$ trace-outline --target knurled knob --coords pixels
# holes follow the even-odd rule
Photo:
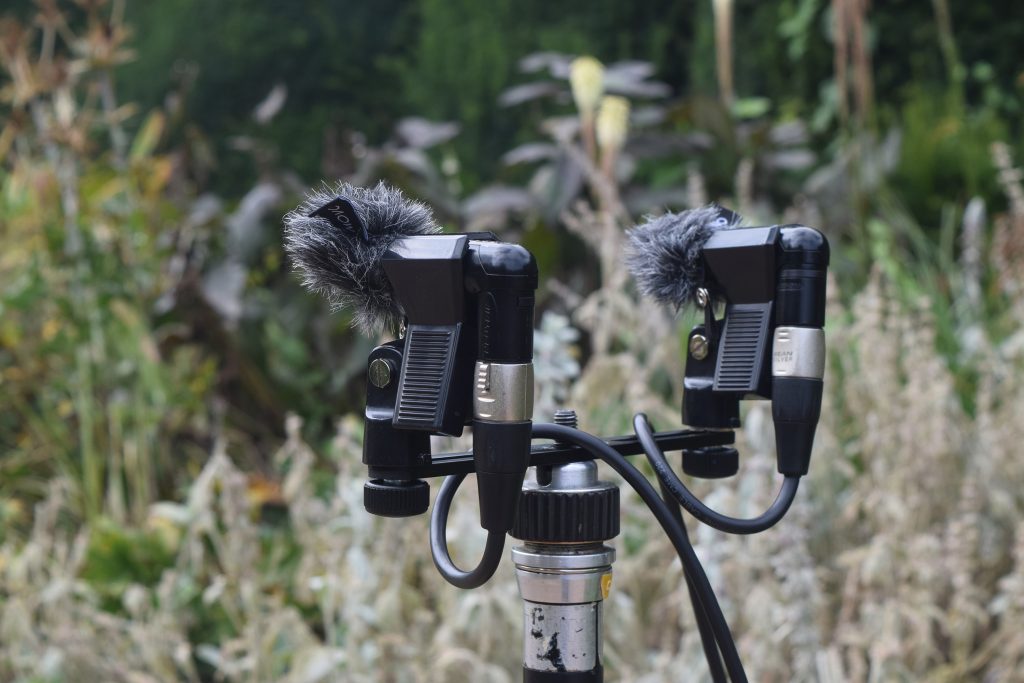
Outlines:
[[[738,471],[739,458],[737,449],[730,446],[713,446],[704,448],[682,450],[682,467],[684,472],[691,476],[708,479],[726,478],[735,475]]]
[[[379,479],[367,481],[364,485],[364,508],[371,514],[387,517],[406,517],[415,516],[426,512],[429,506],[429,486],[425,481],[415,480],[396,482]]]
[[[522,491],[519,502],[517,518],[509,535],[524,541],[539,543],[583,543],[602,542],[615,537],[619,532],[619,488],[610,486],[576,491],[550,490],[546,487],[526,488]]]

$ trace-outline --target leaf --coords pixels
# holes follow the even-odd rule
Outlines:
[[[276,83],[267,95],[255,108],[252,115],[254,120],[259,124],[264,125],[270,122],[282,108],[287,100],[288,90],[286,85],[282,83]]]
[[[604,74],[604,85],[606,92],[630,97],[651,98],[659,98],[668,96],[671,90],[667,84],[660,82],[646,80],[655,73],[655,65],[644,61],[624,61],[614,63],[608,66]]]
[[[614,77],[623,81],[644,81],[655,73],[655,66],[649,62],[638,60],[629,60],[614,63],[606,67],[605,78]]]
[[[665,107],[657,105],[650,105],[646,106],[638,107],[633,108],[630,118],[630,123],[633,128],[640,128],[649,126],[653,126],[664,123],[667,117],[668,113]]]
[[[777,170],[803,170],[812,166],[816,158],[813,152],[807,149],[786,149],[767,153],[763,157],[764,164],[769,168]]]
[[[499,213],[526,211],[534,207],[535,201],[532,195],[525,190],[515,187],[495,185],[482,189],[468,198],[464,203],[463,209],[469,219],[472,220],[481,216]]]
[[[630,137],[628,145],[630,153],[638,158],[647,159],[662,158],[675,155],[688,155],[709,150],[714,146],[714,139],[708,134],[700,131],[686,134],[651,132],[637,133]]]
[[[558,94],[563,91],[563,86],[556,82],[550,81],[538,81],[514,86],[503,91],[497,100],[501,106],[510,107],[530,101]]]
[[[524,57],[520,60],[518,65],[521,72],[526,73],[535,73],[547,68],[552,75],[559,73],[564,73],[564,77],[567,77],[569,70],[569,66],[575,56],[568,54],[550,51],[533,53]]]
[[[557,141],[569,141],[576,135],[580,127],[579,116],[563,116],[561,117],[553,117],[545,119],[541,124],[540,129]]]
[[[201,289],[203,296],[213,309],[217,311],[222,317],[231,322],[237,321],[241,317],[243,304],[242,299],[248,272],[244,265],[231,261],[225,261],[211,269],[202,280]]]
[[[733,103],[732,112],[735,117],[739,119],[751,119],[758,118],[767,114],[771,107],[771,102],[768,98],[758,97],[739,98]]]
[[[421,150],[413,148],[396,150],[390,157],[396,163],[413,172],[425,178],[431,178],[437,175],[437,171],[431,162],[429,157]]]
[[[458,124],[451,122],[435,122],[419,117],[409,117],[403,119],[397,124],[396,132],[409,146],[419,149],[427,149],[451,140],[458,135],[460,128]]]
[[[141,160],[151,155],[162,137],[166,121],[164,114],[159,111],[154,111],[148,117],[133,141],[129,157],[134,161]]]
[[[162,156],[153,160],[149,173],[145,179],[144,184],[144,189],[147,196],[156,198],[166,187],[173,173],[175,166],[173,159],[167,156]]]
[[[806,123],[798,119],[776,125],[771,128],[769,135],[772,144],[780,146],[794,146],[803,145],[807,143],[809,137]]]
[[[579,166],[565,154],[561,154],[553,162],[540,167],[528,183],[532,194],[540,199],[546,222],[555,223],[560,215],[579,194],[583,188],[583,173]]]
[[[503,164],[510,166],[525,163],[530,163],[550,159],[557,155],[558,151],[557,146],[547,143],[527,143],[511,150],[504,155],[501,160]]]
[[[667,84],[656,81],[650,81],[638,82],[617,77],[610,77],[606,76],[604,85],[606,92],[621,95],[626,97],[647,98],[661,98],[666,97],[672,92]]]

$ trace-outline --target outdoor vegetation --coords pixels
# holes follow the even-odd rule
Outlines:
[[[43,683],[187,681],[371,681],[519,681],[521,611],[510,563],[483,589],[462,592],[443,583],[429,560],[426,518],[381,521],[362,511],[361,406],[366,355],[376,342],[350,329],[348,316],[302,290],[281,249],[281,216],[321,180],[386,181],[429,203],[449,230],[492,230],[531,249],[540,264],[536,350],[538,420],[570,405],[588,431],[626,434],[633,412],[644,410],[658,429],[678,428],[684,341],[693,319],[640,300],[620,260],[625,231],[645,215],[720,201],[755,225],[795,221],[820,228],[832,241],[826,398],[810,473],[789,516],[770,533],[742,538],[690,527],[752,681],[1024,681],[1024,161],[1024,16],[1015,2],[819,0],[677,0],[252,2],[195,0],[7,0],[0,17],[0,681]],[[703,652],[673,550],[638,499],[625,491],[614,588],[607,604],[605,662],[610,680],[653,682],[706,678]],[[694,485],[717,508],[748,516],[766,508],[777,487],[769,410],[746,406],[738,478]],[[469,485],[452,516],[449,533],[458,558],[476,558],[484,541]]]

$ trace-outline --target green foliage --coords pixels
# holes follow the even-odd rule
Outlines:
[[[171,446],[160,434],[181,431],[196,423],[214,371],[196,347],[160,344],[170,322],[152,313],[163,286],[163,264],[170,254],[157,237],[161,223],[175,213],[157,199],[166,162],[136,157],[134,176],[119,176],[104,162],[86,165],[78,177],[77,215],[69,217],[61,207],[55,178],[46,169],[24,163],[3,177],[0,210],[8,219],[9,230],[4,235],[4,286],[0,294],[5,329],[0,357],[0,370],[4,377],[4,396],[13,413],[7,420],[6,446],[14,460],[45,452],[53,465],[83,481],[82,508],[94,514],[107,504],[115,506],[114,515],[139,514],[156,495],[160,476],[171,463]],[[38,184],[51,189],[35,195]]]
[[[108,519],[97,519],[92,526],[81,576],[96,589],[102,592],[108,601],[108,608],[118,608],[120,603],[119,597],[131,583],[154,588],[164,572],[173,566],[176,548],[172,542],[157,529],[126,528]]]
[[[989,151],[993,142],[1010,139],[1009,127],[993,110],[986,107],[978,111],[965,110],[955,94],[930,93],[917,89],[901,109],[899,118],[902,140],[899,163],[893,178],[893,187],[905,200],[912,215],[924,225],[937,226],[944,206],[951,202],[963,207],[971,197],[978,196],[993,200],[999,196],[999,190]]]

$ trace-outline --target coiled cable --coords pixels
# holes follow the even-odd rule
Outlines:
[[[741,519],[722,514],[708,507],[687,488],[671,468],[655,439],[645,414],[639,412],[633,419],[634,430],[652,467],[659,479],[683,508],[700,521],[714,528],[727,533],[746,535],[758,533],[774,526],[788,511],[797,493],[800,477],[786,476],[779,493],[769,509],[757,517],[748,519]]]
[[[467,571],[461,569],[455,565],[448,550],[446,529],[450,508],[456,492],[466,475],[458,474],[445,477],[436,498],[430,518],[429,541],[432,558],[438,571],[447,582],[459,588],[472,589],[483,585],[493,576],[502,559],[506,533],[488,531],[485,547],[480,561],[474,569]]]

